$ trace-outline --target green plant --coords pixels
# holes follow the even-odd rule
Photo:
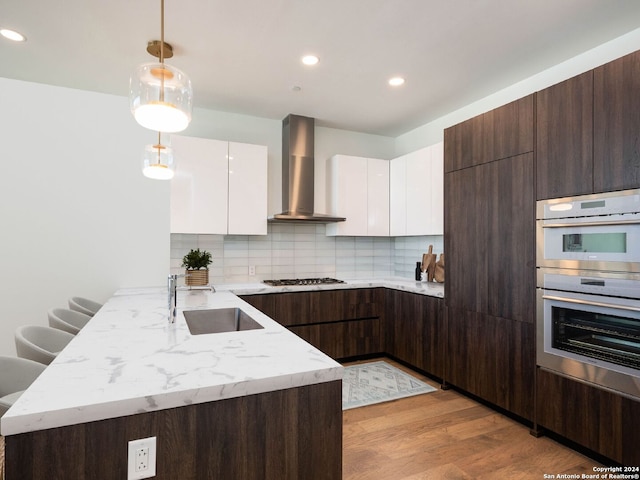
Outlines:
[[[212,258],[211,253],[206,251],[202,251],[198,248],[199,249],[191,249],[188,254],[183,257],[182,263],[182,267],[191,270],[207,269],[208,271],[208,267],[212,262]]]

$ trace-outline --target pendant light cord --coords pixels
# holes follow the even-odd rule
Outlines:
[[[161,0],[161,34],[160,55],[160,63],[164,65],[164,0]]]
[[[157,150],[157,164],[160,165],[161,163],[161,152],[162,148],[161,141],[161,133],[162,132],[158,131],[158,135]]]

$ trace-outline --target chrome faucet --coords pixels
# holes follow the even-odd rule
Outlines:
[[[172,274],[168,276],[168,307],[169,311],[168,320],[170,324],[175,323],[177,312],[177,282],[178,278],[187,276],[184,274]]]

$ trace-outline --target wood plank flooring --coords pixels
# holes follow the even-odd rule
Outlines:
[[[452,390],[439,390],[433,393],[345,411],[343,417],[343,480],[356,480],[497,479],[543,479],[545,474],[575,474],[590,473],[598,463],[546,437],[535,438],[529,434],[528,428]],[[437,383],[390,360],[384,359],[395,366],[438,388]],[[4,478],[4,439],[0,436],[0,479]]]
[[[440,390],[437,383],[393,361],[384,359],[393,365],[438,388],[437,392],[349,410],[343,413],[343,480],[497,479],[543,479],[545,474],[572,474],[593,473],[593,467],[600,464],[546,437],[536,438],[530,435],[527,427],[453,390]]]

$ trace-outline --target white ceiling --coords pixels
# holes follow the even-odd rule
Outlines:
[[[290,113],[315,117],[319,125],[394,137],[621,35],[640,27],[640,0],[165,0],[165,40],[173,45],[175,56],[167,62],[189,73],[194,87],[194,106],[280,120]],[[160,38],[160,0],[19,0],[0,0],[0,26],[19,30],[29,38],[25,44],[13,44],[0,37],[0,76],[127,96],[129,75],[138,64],[155,60],[145,52],[147,41]],[[310,52],[320,56],[320,63],[312,69],[301,64],[300,57]],[[394,89],[385,83],[393,74],[407,77],[405,86]]]

